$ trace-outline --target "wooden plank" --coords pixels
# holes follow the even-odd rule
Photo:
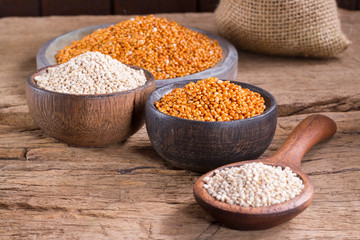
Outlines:
[[[180,0],[170,2],[165,0],[147,1],[142,0],[128,1],[126,2],[118,0],[114,0],[114,9],[112,9],[112,0],[90,1],[83,0],[77,1],[66,0],[62,1],[48,0],[41,1],[41,7],[39,1],[40,0],[0,0],[0,17],[9,16],[38,16],[41,8],[42,15],[77,15],[84,14],[101,15],[110,14],[114,12],[117,14],[144,14],[166,12],[193,12],[197,11],[202,12],[210,12],[214,11],[219,1],[220,0],[198,0],[198,6],[195,1],[187,0],[180,1]],[[356,0],[337,0],[338,6],[345,9],[353,10],[360,9],[360,1]]]
[[[143,14],[160,13],[183,12],[196,12],[197,10],[196,1],[190,0],[170,0],[172,1],[164,0],[154,0],[150,1],[136,0],[127,1],[119,0],[114,0],[114,14],[125,14],[123,15],[131,14]]]
[[[211,12],[215,10],[220,0],[198,0],[198,4],[199,8],[198,11],[201,12]],[[358,0],[336,0],[339,7],[350,10],[355,10],[360,9],[360,1]]]
[[[360,57],[360,32],[353,30],[359,28],[360,12],[339,10],[343,30],[353,43],[348,50],[335,59],[319,60],[273,57],[239,52],[239,80],[261,86],[274,94],[278,102],[280,115],[274,140],[264,155],[268,156],[276,150],[296,125],[310,113],[320,112],[334,119],[338,125],[338,131],[333,138],[314,147],[303,159],[302,168],[309,175],[315,186],[315,194],[313,202],[307,210],[286,224],[264,231],[237,231],[226,228],[206,214],[195,202],[192,195],[192,185],[199,175],[188,171],[176,169],[169,165],[153,150],[144,127],[124,143],[102,148],[82,148],[70,147],[53,139],[42,132],[31,119],[26,103],[24,84],[26,78],[35,68],[35,55],[40,46],[50,39],[65,32],[90,25],[123,21],[131,16],[91,16],[24,18],[0,18],[0,139],[0,238],[13,239],[189,239],[358,239],[360,234],[360,181],[360,84],[358,80]],[[185,14],[159,14],[185,25],[201,28],[216,33],[213,14],[207,13]]]
[[[338,5],[338,7],[350,10],[355,10],[359,8],[357,8],[358,2],[358,0],[336,0]]]
[[[326,113],[338,123],[338,133],[330,140],[315,147],[304,157],[302,168],[309,175],[315,186],[315,198],[310,208],[290,222],[272,229],[264,231],[245,232],[230,230],[212,219],[196,204],[192,196],[192,185],[199,175],[187,171],[172,169],[152,149],[144,127],[124,144],[105,148],[71,148],[57,142],[47,146],[35,145],[28,143],[26,135],[38,138],[33,132],[13,132],[12,138],[17,138],[16,144],[2,134],[1,138],[4,144],[8,143],[26,149],[25,158],[20,155],[18,159],[0,160],[1,171],[0,180],[2,184],[0,188],[0,213],[4,216],[0,220],[0,225],[4,230],[3,237],[20,237],[30,233],[29,237],[51,238],[119,238],[130,239],[134,237],[146,239],[193,239],[197,237],[204,240],[208,237],[228,239],[239,237],[250,239],[306,238],[355,239],[359,233],[360,218],[359,214],[345,214],[350,206],[354,212],[360,211],[360,185],[356,184],[360,173],[360,111],[348,113]],[[281,144],[291,131],[306,115],[279,118],[278,128],[274,140],[266,154],[271,154]]]
[[[41,0],[41,12],[43,16],[54,15],[102,15],[111,14],[111,0],[66,0],[59,1],[57,0]]]
[[[40,13],[39,0],[0,0],[0,17],[11,16],[39,16]]]
[[[201,12],[213,12],[216,8],[219,3],[219,0],[198,0],[199,7],[198,11]]]

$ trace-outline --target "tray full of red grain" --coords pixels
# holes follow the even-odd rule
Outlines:
[[[190,28],[183,26],[176,22],[167,19],[151,15],[147,16],[137,16],[115,24],[109,24],[93,26],[79,29],[66,33],[47,42],[39,51],[37,55],[37,68],[40,69],[47,66],[64,63],[68,61],[72,58],[89,51],[96,51],[110,56],[125,64],[137,66],[141,67],[151,72],[154,76],[156,80],[156,86],[159,87],[177,81],[198,78],[207,78],[211,76],[232,80],[236,80],[238,55],[234,46],[226,40],[214,34],[200,29]]]

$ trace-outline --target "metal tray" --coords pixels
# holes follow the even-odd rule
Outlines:
[[[238,54],[236,48],[231,43],[219,36],[203,30],[195,28],[189,28],[195,31],[205,34],[210,38],[218,41],[223,51],[223,58],[215,65],[213,67],[197,73],[182,77],[174,78],[170,79],[156,80],[156,88],[179,81],[195,79],[201,79],[211,77],[217,77],[226,80],[232,80],[236,81],[238,66],[237,68],[238,60]],[[38,52],[36,57],[37,65],[37,70],[47,66],[57,64],[56,58],[55,57],[58,51],[71,44],[73,41],[82,39],[85,35],[91,34],[95,30],[101,28],[106,28],[114,24],[106,24],[102,25],[99,25],[82,28],[61,35],[49,41],[42,46]]]

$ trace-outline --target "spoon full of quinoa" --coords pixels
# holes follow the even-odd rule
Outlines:
[[[307,117],[296,127],[282,145],[272,156],[262,159],[238,162],[220,167],[205,174],[198,179],[195,184],[193,189],[195,198],[199,205],[213,217],[227,226],[237,229],[248,230],[257,230],[270,228],[288,221],[302,212],[309,206],[313,198],[314,192],[314,187],[307,175],[301,171],[300,166],[301,161],[306,152],[319,142],[331,138],[336,132],[337,126],[333,120],[323,115],[317,114]]]

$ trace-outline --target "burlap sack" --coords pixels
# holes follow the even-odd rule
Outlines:
[[[351,43],[341,31],[340,24],[337,13],[337,8],[335,0],[221,0],[218,7],[215,12],[216,23],[221,34],[241,49],[266,54],[290,56],[321,57],[319,58],[332,57],[344,51],[348,46]]]

